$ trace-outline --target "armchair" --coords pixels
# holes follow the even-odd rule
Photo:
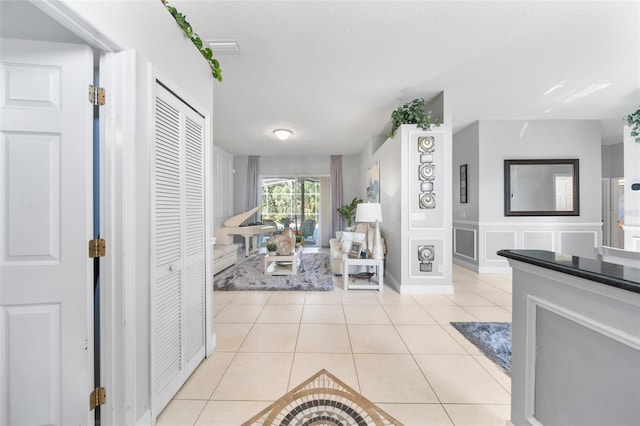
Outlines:
[[[316,243],[314,235],[315,230],[316,226],[316,221],[311,219],[307,219],[302,222],[301,227],[302,237],[306,240],[307,238],[311,238],[313,240],[314,244]]]

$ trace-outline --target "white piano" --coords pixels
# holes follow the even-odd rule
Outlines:
[[[259,237],[264,234],[273,235],[278,229],[272,225],[263,225],[241,226],[248,218],[259,210],[262,206],[258,206],[248,211],[232,217],[226,220],[222,229],[225,232],[230,235],[240,235],[244,237],[245,241],[245,256],[247,256],[251,253],[257,251],[259,244]]]

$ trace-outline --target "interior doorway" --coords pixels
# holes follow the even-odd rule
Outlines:
[[[279,231],[287,227],[300,232],[304,239],[304,246],[318,246],[320,241],[321,207],[321,179],[317,177],[261,177],[261,219],[263,223],[273,221],[277,227]]]
[[[603,223],[602,242],[603,245],[617,248],[624,248],[624,178],[620,177],[616,178],[602,178],[602,219]]]

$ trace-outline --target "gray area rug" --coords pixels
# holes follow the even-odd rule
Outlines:
[[[451,322],[451,325],[454,327],[485,354],[485,355],[495,363],[504,369],[507,374],[511,375],[511,323],[501,322]]]
[[[214,276],[214,290],[220,291],[333,291],[333,281],[329,261],[329,255],[325,253],[303,253],[301,264],[295,276],[273,276],[264,274],[264,254],[258,253],[253,253],[240,263]]]

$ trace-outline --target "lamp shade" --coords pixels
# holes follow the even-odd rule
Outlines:
[[[358,222],[383,222],[383,220],[380,203],[360,203],[357,205],[355,221]]]

